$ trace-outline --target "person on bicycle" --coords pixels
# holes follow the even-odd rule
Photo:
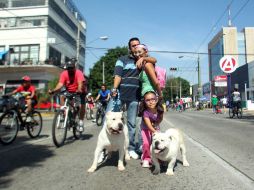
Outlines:
[[[82,71],[76,69],[77,60],[75,58],[71,58],[66,64],[66,70],[61,73],[60,76],[59,81],[56,87],[52,90],[50,88],[49,93],[49,94],[53,94],[56,92],[60,91],[61,88],[65,86],[66,90],[70,93],[80,93],[81,105],[79,116],[79,130],[82,131],[84,130],[84,123],[83,123],[85,112],[85,100],[84,83],[85,79]],[[63,98],[62,100],[61,98],[61,106],[63,106],[64,102]]]
[[[241,109],[241,100],[240,93],[237,88],[234,88],[234,90],[232,94],[232,104],[233,108],[236,107],[237,107],[237,109],[238,111],[240,107]]]
[[[106,110],[108,102],[109,102],[110,96],[110,90],[107,89],[105,84],[102,84],[101,86],[101,90],[99,90],[98,94],[95,100],[96,103],[99,99],[100,101],[102,104],[102,105],[105,109]]]
[[[25,98],[25,100],[27,108],[25,112],[26,112],[27,116],[26,120],[27,122],[31,122],[31,118],[30,113],[31,115],[32,107],[34,107],[37,103],[36,90],[35,85],[34,87],[31,83],[31,78],[29,76],[26,76],[22,77],[22,84],[12,92],[6,95],[13,95],[17,93],[21,93]]]
[[[94,117],[93,113],[94,105],[94,100],[91,93],[88,93],[86,97],[87,108],[86,106],[86,108],[91,110],[91,116],[93,120]]]

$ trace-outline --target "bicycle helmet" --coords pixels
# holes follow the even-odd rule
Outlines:
[[[22,80],[28,82],[32,81],[30,80],[32,79],[28,76],[24,76],[23,78],[22,76]]]
[[[66,63],[66,67],[67,71],[69,69],[74,69],[76,65],[77,60],[75,59],[77,58],[72,58]]]

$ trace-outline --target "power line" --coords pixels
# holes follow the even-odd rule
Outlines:
[[[224,16],[227,11],[229,6],[231,6],[234,0],[231,0],[231,1],[227,7],[223,12],[216,22],[212,27],[211,29],[205,37],[201,43],[198,47],[196,51],[197,53],[199,50],[203,45],[212,33],[214,30],[214,29],[218,24]]]
[[[224,56],[224,54],[220,53],[210,53],[210,54],[207,52],[185,51],[179,51],[163,50],[149,50],[149,52],[155,53],[178,54],[183,54],[200,55],[213,55]],[[106,51],[114,49],[114,48],[97,47],[93,47],[89,46],[90,47],[86,47],[85,49],[89,49],[96,50]],[[243,55],[248,56],[253,55],[254,57],[254,54],[248,53],[249,54],[243,53],[232,53],[228,54],[228,52],[226,55],[236,56],[237,55]]]
[[[251,0],[247,0],[243,5],[238,11],[232,19],[232,21],[236,19],[239,15],[241,12],[246,6],[250,1]]]

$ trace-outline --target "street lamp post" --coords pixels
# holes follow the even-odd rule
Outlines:
[[[104,40],[104,41],[108,39],[108,36],[102,36],[97,38],[96,38],[93,40],[92,40],[86,44],[86,46],[98,40]],[[85,69],[85,65],[84,63],[84,67]],[[85,63],[86,63],[86,62],[85,61]]]
[[[200,61],[200,57],[198,53],[198,57],[188,56],[179,56],[178,58],[180,59],[184,57],[188,57],[197,59],[197,65],[198,79],[198,98],[202,97],[201,96],[202,89],[201,80],[201,76]]]

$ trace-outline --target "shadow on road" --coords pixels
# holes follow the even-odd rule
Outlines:
[[[18,142],[19,140],[19,147],[23,145],[25,145],[24,147],[18,148],[10,151],[6,150],[5,152],[0,153],[0,189],[5,189],[11,186],[13,182],[13,181],[15,181],[14,175],[15,177],[16,173],[29,172],[30,169],[41,167],[43,166],[43,162],[47,159],[53,156],[54,156],[53,150],[50,150],[50,146],[46,145],[31,144],[27,144],[26,141],[29,137],[19,137]],[[12,144],[7,147],[11,148],[15,144]]]

